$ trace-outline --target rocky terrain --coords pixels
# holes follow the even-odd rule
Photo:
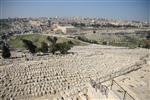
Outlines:
[[[49,100],[88,100],[103,99],[99,96],[95,96],[97,95],[91,93],[92,90],[89,85],[91,79],[97,81],[99,81],[106,76],[111,75],[112,79],[113,77],[114,73],[118,72],[124,69],[136,68],[137,64],[140,64],[140,67],[145,68],[145,71],[143,71],[143,79],[147,80],[148,79],[147,75],[149,75],[149,65],[145,65],[150,61],[144,57],[149,57],[150,51],[147,49],[142,49],[138,48],[134,49],[130,49],[122,47],[103,46],[91,44],[87,46],[75,46],[69,51],[73,53],[66,55],[56,55],[34,56],[35,57],[28,55],[22,57],[23,53],[21,52],[18,58],[10,60],[7,59],[7,62],[11,61],[12,63],[7,64],[3,63],[4,59],[1,59],[0,74],[0,98],[6,100],[4,99],[17,100],[44,100],[42,99]],[[146,88],[150,85],[143,85],[146,87],[142,90],[147,94],[145,99],[141,98],[138,100],[148,100],[147,96],[149,92]],[[137,75],[141,72],[134,71]],[[132,82],[135,84],[137,83]]]

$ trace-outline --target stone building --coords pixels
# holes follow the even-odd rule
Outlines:
[[[55,25],[55,28],[53,30],[56,32],[62,32],[66,34],[69,33],[77,33],[78,31],[79,30],[75,27],[71,25]]]

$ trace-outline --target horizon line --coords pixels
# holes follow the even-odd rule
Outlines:
[[[94,1],[84,0],[75,0],[71,1],[67,0],[56,0],[58,1],[53,0],[49,1],[50,0],[46,0],[38,1],[40,0],[36,1],[25,0],[23,1],[18,0],[10,1],[12,0],[8,0],[4,2],[19,2],[17,3],[22,2],[30,2],[28,3],[32,2],[36,3],[37,2],[50,2],[63,3],[63,2],[68,3],[90,3],[94,2],[92,3],[105,2],[103,3],[107,2],[106,3],[110,2],[111,4],[113,2],[118,3],[116,2],[121,3],[136,3],[134,2],[138,3],[136,2],[141,3],[142,1],[128,0],[123,1],[117,0],[111,1],[113,0],[106,0],[108,1],[104,0],[99,1],[93,0]]]
[[[117,18],[119,19],[115,18],[109,18],[99,17],[95,17],[81,16],[44,16],[30,17],[25,17],[21,16],[23,17],[20,16],[18,17],[10,17],[0,18],[1,19],[9,19],[10,18],[11,19],[18,18],[22,19],[20,18],[52,18],[56,17],[61,18],[69,18],[76,17],[83,18],[87,18],[96,19],[94,18],[101,19],[114,20],[126,21],[130,21],[128,22],[135,21],[142,22],[146,22],[150,23],[150,20],[145,21],[141,20],[137,20],[127,19],[123,19],[119,18],[121,19]]]

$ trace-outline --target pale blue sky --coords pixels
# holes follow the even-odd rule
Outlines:
[[[1,18],[14,17],[42,17],[61,16],[73,16],[92,17],[109,18],[116,19],[135,20],[146,21],[150,21],[150,1],[148,0],[0,0],[1,2]]]

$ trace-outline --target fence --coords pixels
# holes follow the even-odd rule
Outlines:
[[[134,100],[136,99],[132,96],[121,86],[114,80],[113,79],[111,85],[110,89],[122,100]]]
[[[123,90],[125,89],[121,87],[114,79],[115,78],[128,73],[136,70],[140,69],[142,64],[143,64],[147,63],[143,60],[143,61],[127,68],[123,69],[120,70],[105,76],[99,78],[95,80],[90,79],[92,80],[90,80],[91,86],[97,90],[98,89],[100,90],[102,94],[106,96],[107,99],[109,90],[108,86],[101,84],[106,82],[109,81],[113,80],[112,81],[112,82],[110,86],[110,89],[114,91],[114,93],[116,88],[116,93],[119,93],[118,96],[121,100],[136,100],[125,90]]]
[[[121,100],[134,100],[136,99],[132,96],[121,86],[114,80],[109,80],[112,81],[110,85],[105,85],[101,83],[97,83],[93,80],[90,80],[91,86],[95,89],[96,93],[98,89],[100,91],[103,96],[104,94],[106,98],[108,98],[110,90],[112,90],[115,95]]]
[[[137,70],[141,68],[141,64],[142,65],[146,63],[145,61],[140,61],[142,62],[137,63],[134,65],[124,69],[122,69],[118,71],[112,73],[104,76],[96,79],[96,82],[99,83],[103,83],[107,81],[109,81],[115,78],[120,76],[131,72]]]

